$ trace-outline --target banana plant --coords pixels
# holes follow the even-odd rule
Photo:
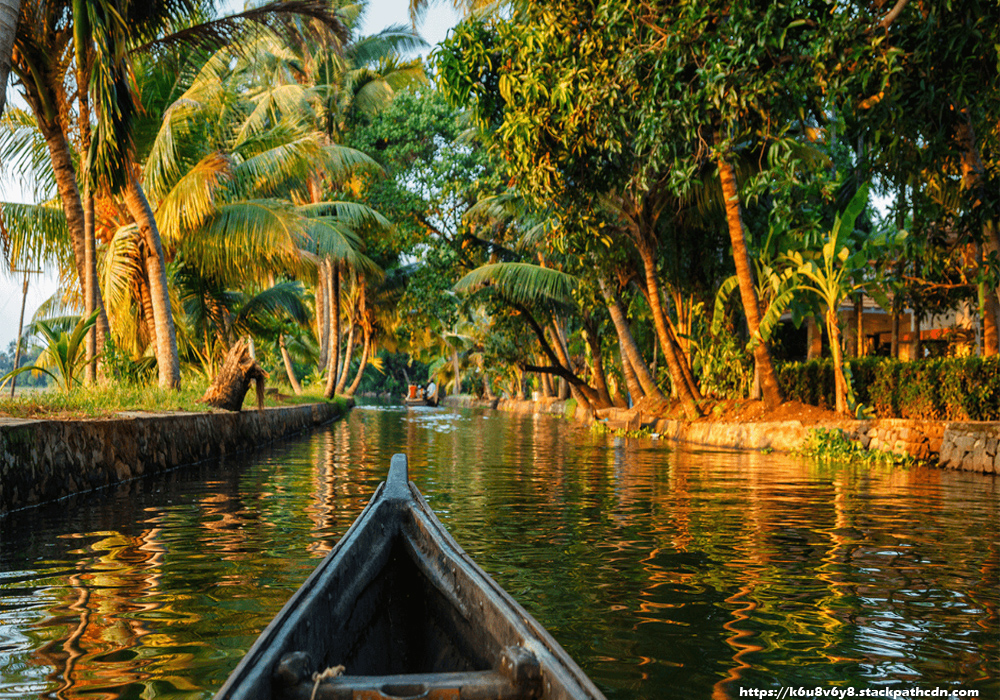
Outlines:
[[[890,306],[889,300],[870,278],[865,278],[863,274],[870,267],[869,263],[888,242],[884,233],[868,238],[855,250],[851,250],[849,236],[854,230],[855,221],[867,204],[868,190],[867,185],[858,190],[842,214],[837,216],[818,257],[811,257],[799,251],[786,253],[784,257],[799,280],[794,288],[815,294],[826,308],[825,319],[834,364],[836,412],[862,414],[865,410],[855,400],[848,366],[843,355],[838,311],[846,299],[857,291],[863,290],[885,309]]]

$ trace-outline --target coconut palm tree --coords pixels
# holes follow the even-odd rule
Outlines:
[[[385,107],[401,87],[427,79],[420,61],[402,61],[400,55],[424,44],[414,33],[401,27],[392,27],[374,36],[353,38],[338,52],[328,43],[301,32],[293,41],[265,47],[254,67],[261,75],[264,88],[256,97],[257,107],[251,119],[262,119],[269,115],[288,115],[289,108],[300,110],[305,105],[315,128],[327,145],[342,142],[345,132],[356,115],[375,112]],[[327,383],[325,393],[330,398],[336,392],[340,375],[341,297],[340,288],[345,268],[350,268],[350,261],[325,255],[319,260],[316,293],[318,317],[317,326],[321,349],[321,361],[326,360]],[[333,183],[318,170],[308,180],[306,189],[307,201],[316,205],[328,197],[327,192]],[[346,16],[350,27],[358,15],[351,13]]]
[[[20,0],[0,0],[0,115],[4,113],[7,81],[11,66],[11,58],[15,37],[20,4]]]
[[[233,64],[229,54],[221,52],[209,58],[186,91],[170,105],[149,148],[145,166],[145,184],[154,201],[167,247],[188,266],[226,288],[238,288],[288,274],[307,278],[333,259],[374,276],[379,270],[361,251],[363,244],[356,231],[361,226],[387,226],[387,220],[358,202],[313,201],[309,187],[318,178],[330,183],[342,182],[359,168],[376,168],[365,154],[328,142],[315,128],[308,107],[283,95],[264,110],[260,106],[272,99],[271,90],[254,90],[258,53],[249,54]]]
[[[87,230],[85,210],[77,181],[69,140],[63,125],[72,123],[71,102],[63,78],[74,59],[81,68],[77,75],[82,82],[90,72],[88,84],[77,88],[79,93],[94,91],[96,140],[88,158],[91,168],[108,176],[107,183],[121,192],[151,254],[146,257],[154,312],[163,329],[157,336],[160,385],[173,387],[179,383],[175,338],[166,283],[166,273],[156,222],[129,160],[132,150],[130,121],[132,96],[127,79],[130,48],[154,36],[162,39],[182,16],[204,9],[193,0],[184,0],[138,3],[125,0],[93,2],[64,1],[23,4],[16,37],[13,69],[20,79],[24,93],[48,145],[73,244],[78,277],[85,288],[88,273],[87,256]],[[274,3],[194,29],[172,34],[169,41],[221,41],[233,38],[240,25],[285,24],[288,15],[315,17],[338,31],[343,27],[322,2],[294,0]],[[75,52],[68,49],[75,37]]]

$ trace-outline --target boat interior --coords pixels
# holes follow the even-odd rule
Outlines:
[[[351,576],[333,576],[298,621],[304,641],[283,656],[274,677],[276,696],[288,700],[359,698],[494,698],[498,700],[537,697],[540,674],[537,660],[511,636],[505,620],[488,594],[470,582],[453,558],[444,555],[419,511],[380,504],[368,526],[356,533],[343,557],[353,565],[339,568]],[[314,675],[342,665],[341,675],[316,682]]]

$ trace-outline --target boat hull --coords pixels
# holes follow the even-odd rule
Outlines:
[[[604,697],[548,632],[470,559],[443,527],[408,477],[405,455],[395,455],[388,476],[358,519],[261,635],[216,696],[217,700],[247,700],[328,698],[532,698],[570,700],[600,700]],[[345,674],[316,683],[312,675],[341,665]]]
[[[408,407],[436,407],[438,403],[437,399],[426,399],[422,398],[412,399],[406,398],[408,399],[404,399],[404,404]]]

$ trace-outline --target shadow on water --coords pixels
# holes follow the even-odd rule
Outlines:
[[[904,470],[816,464],[775,455],[671,449],[649,439],[616,439],[555,418],[463,410],[375,406],[355,409],[349,418],[302,439],[245,456],[195,466],[17,514],[0,521],[0,698],[208,698],[223,681],[248,646],[363,508],[396,451],[409,454],[411,474],[443,522],[474,559],[549,629],[610,698],[741,697],[750,689],[809,687],[978,689],[983,697],[1000,697],[1000,574],[997,485],[991,478],[920,469]]]

